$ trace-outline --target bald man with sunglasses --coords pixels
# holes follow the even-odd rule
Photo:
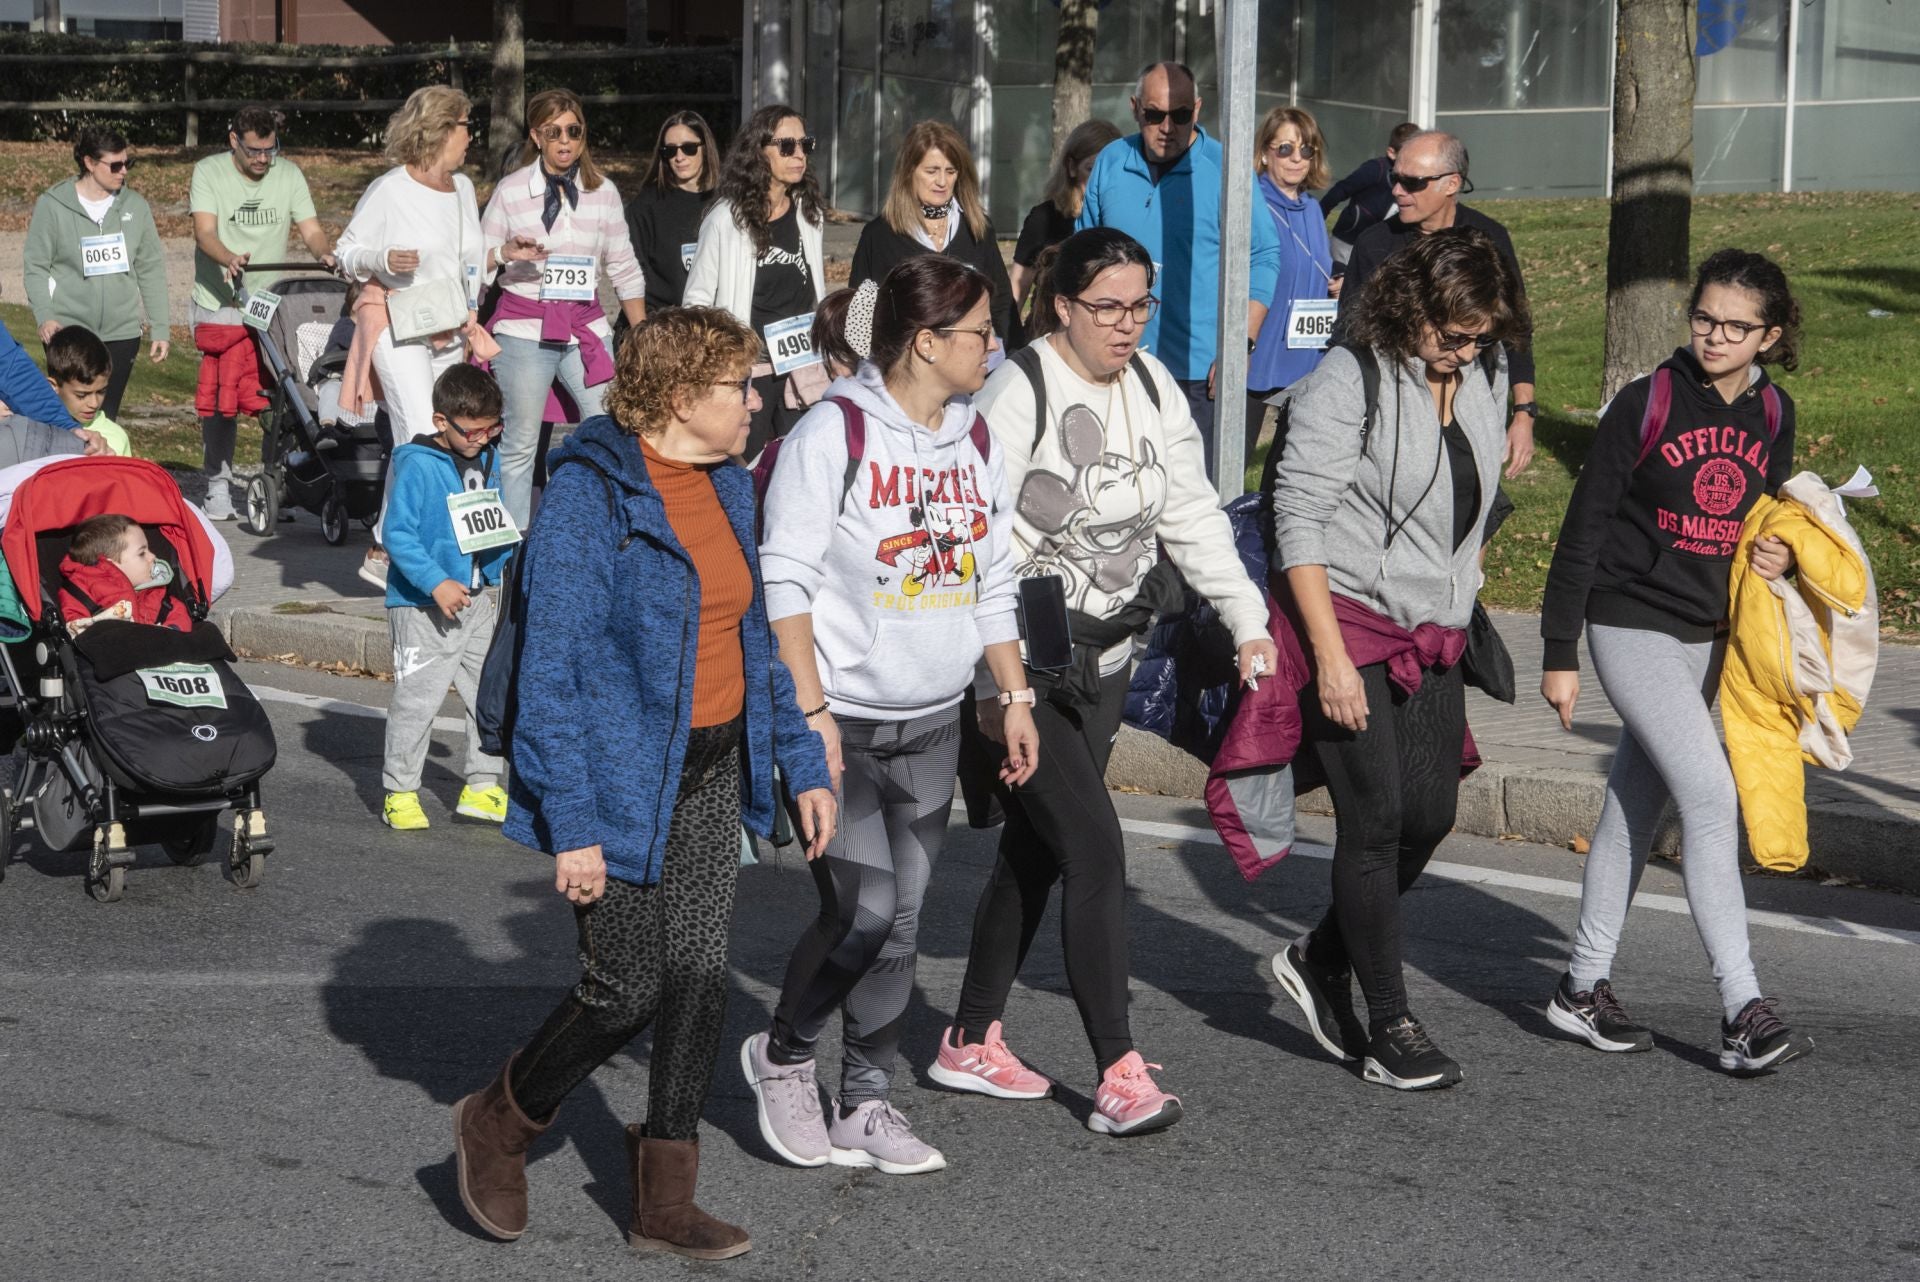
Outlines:
[[[1508,231],[1499,222],[1460,202],[1459,197],[1471,191],[1468,151],[1457,137],[1441,131],[1425,131],[1406,140],[1399,149],[1389,178],[1397,215],[1372,226],[1355,240],[1340,298],[1339,315],[1343,323],[1352,304],[1379,266],[1418,236],[1457,226],[1469,226],[1486,233],[1524,291],[1524,281]],[[1530,330],[1503,344],[1507,352],[1514,407],[1506,438],[1505,477],[1512,480],[1528,467],[1534,455],[1534,428],[1537,417]]]

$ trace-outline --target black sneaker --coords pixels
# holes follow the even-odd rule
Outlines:
[[[1432,1043],[1419,1023],[1410,1016],[1401,1016],[1382,1027],[1369,1038],[1363,1072],[1366,1080],[1402,1090],[1439,1089],[1459,1083],[1463,1077],[1460,1066]]]
[[[1331,970],[1313,965],[1306,956],[1303,939],[1271,957],[1271,966],[1277,980],[1304,1013],[1310,1033],[1321,1046],[1342,1062],[1352,1062],[1364,1049],[1368,1038],[1352,1006],[1350,969]]]
[[[1547,1010],[1548,1021],[1562,1031],[1585,1041],[1600,1051],[1619,1053],[1651,1050],[1653,1044],[1652,1033],[1630,1020],[1607,979],[1596,980],[1591,991],[1574,992],[1570,975],[1565,975],[1559,984]]]
[[[1779,1018],[1774,1009],[1775,998],[1760,997],[1747,1003],[1732,1022],[1722,1022],[1721,1068],[1737,1075],[1755,1074],[1768,1071],[1812,1051],[1814,1043],[1811,1036],[1793,1033]]]

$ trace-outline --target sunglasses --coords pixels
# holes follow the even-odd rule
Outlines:
[[[1283,142],[1272,145],[1268,149],[1270,153],[1280,158],[1288,158],[1298,153],[1302,159],[1311,161],[1318,155],[1318,151],[1312,145]]]
[[[691,157],[698,155],[702,151],[703,142],[697,141],[663,144],[658,149],[658,153],[662,159],[671,159],[676,153],[682,156]]]
[[[98,157],[94,157],[94,162],[103,166],[109,173],[118,174],[130,171],[134,163],[131,158],[112,162],[102,162]]]
[[[1191,105],[1167,110],[1142,107],[1140,113],[1144,124],[1155,126],[1162,124],[1170,118],[1176,126],[1185,127],[1193,122],[1195,110]]]
[[[970,334],[979,338],[983,345],[989,343],[994,335],[993,325],[989,324],[977,328],[955,327],[937,327],[936,332],[951,334]]]
[[[472,122],[470,117],[468,118],[461,118],[454,121],[452,126],[471,131]]]
[[[1456,352],[1470,345],[1477,351],[1483,350],[1500,341],[1497,337],[1485,334],[1480,335],[1440,331],[1438,335],[1438,344],[1443,351]]]
[[[810,155],[816,147],[816,138],[809,135],[797,138],[789,137],[769,137],[764,145],[776,147],[781,157],[792,157],[796,151]]]
[[[1459,171],[1445,171],[1431,175],[1412,175],[1394,171],[1390,173],[1390,186],[1398,187],[1411,194],[1422,192],[1432,183],[1448,176],[1454,176]]]
[[[585,127],[577,122],[566,126],[552,125],[547,126],[540,131],[541,138],[548,143],[560,140],[563,136],[569,140],[577,141],[583,138],[585,134]]]

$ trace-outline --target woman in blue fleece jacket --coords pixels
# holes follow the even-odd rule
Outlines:
[[[832,838],[835,809],[822,741],[802,717],[791,676],[774,652],[758,565],[752,476],[730,459],[742,448],[757,398],[749,378],[759,341],[747,327],[718,309],[682,307],[647,318],[624,339],[605,416],[588,419],[559,452],[525,556],[526,624],[519,664],[507,836],[556,855],[556,888],[574,902],[583,970],[579,983],[487,1088],[455,1105],[456,1155],[462,1201],[488,1234],[510,1240],[526,1229],[525,1153],[568,1093],[659,1016],[650,1060],[648,1118],[626,1130],[634,1178],[632,1245],[704,1259],[730,1258],[750,1248],[746,1233],[696,1208],[697,1131],[725,1018],[728,940],[741,822],[766,835],[774,815],[773,765],[778,762],[796,799],[811,858]]]

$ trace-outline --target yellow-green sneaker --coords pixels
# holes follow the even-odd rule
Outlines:
[[[386,795],[383,808],[383,821],[391,828],[404,831],[423,830],[430,826],[429,821],[420,804],[417,791],[390,793]]]
[[[508,801],[506,792],[501,786],[496,785],[485,789],[476,789],[469,786],[462,789],[455,810],[455,814],[502,824],[506,821]]]

